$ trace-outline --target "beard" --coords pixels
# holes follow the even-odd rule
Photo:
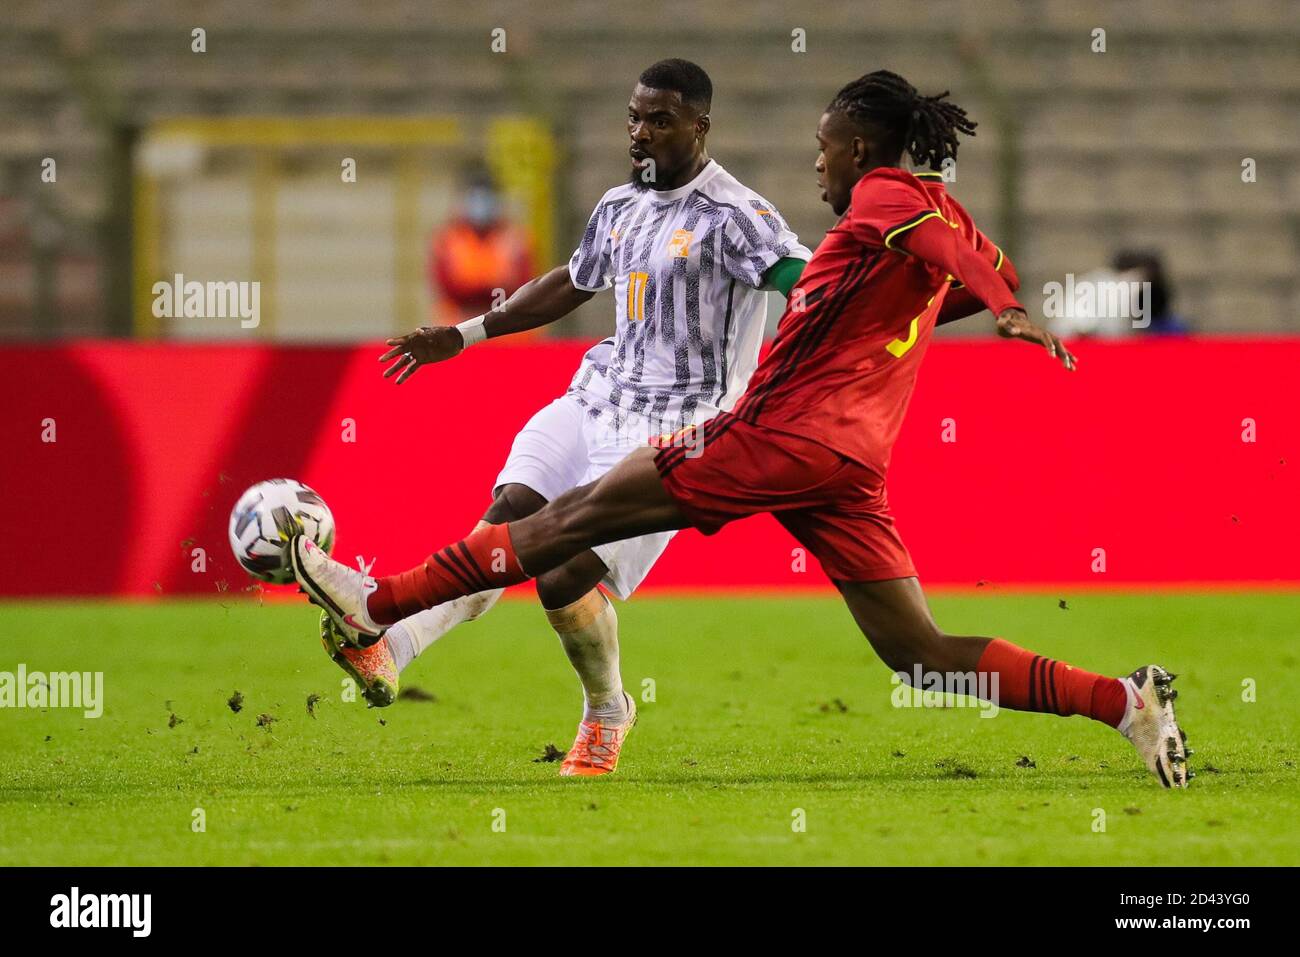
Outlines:
[[[650,189],[650,184],[643,179],[644,167],[633,166],[630,171],[628,183],[638,192],[643,192]]]

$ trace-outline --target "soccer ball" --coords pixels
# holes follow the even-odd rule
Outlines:
[[[309,487],[292,479],[278,478],[257,483],[245,491],[233,508],[229,524],[229,539],[232,550],[240,565],[254,578],[273,584],[287,584],[294,580],[285,547],[295,534],[304,533],[328,553],[332,548],[335,532],[333,516],[321,497]]]

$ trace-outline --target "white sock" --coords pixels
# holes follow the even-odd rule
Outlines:
[[[1135,711],[1133,706],[1138,695],[1129,678],[1125,677],[1120,679],[1125,689],[1127,697],[1127,701],[1124,715],[1117,729],[1121,734],[1126,734],[1132,722]]]
[[[492,607],[504,590],[498,589],[462,597],[408,617],[388,628],[385,637],[399,673],[434,642],[460,623],[478,618]],[[487,526],[488,522],[480,520],[475,524],[473,532]]]
[[[385,636],[399,672],[437,640],[462,622],[475,619],[486,613],[502,595],[504,589],[497,589],[459,598],[420,612],[400,621],[389,628]]]
[[[577,601],[562,608],[545,612],[582,684],[585,702],[584,720],[616,725],[627,718],[627,710],[619,669],[619,652],[617,634],[617,615],[612,605],[598,589],[594,589]]]

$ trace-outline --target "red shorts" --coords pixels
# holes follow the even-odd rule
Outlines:
[[[687,437],[689,441],[661,448],[654,458],[665,488],[693,526],[708,536],[730,521],[769,511],[816,558],[830,578],[840,581],[874,581],[915,576],[915,569],[889,514],[883,481],[877,473],[810,439],[747,422],[723,412]]]

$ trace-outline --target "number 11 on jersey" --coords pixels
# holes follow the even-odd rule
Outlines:
[[[646,286],[649,276],[648,272],[632,272],[628,274],[627,285],[626,314],[629,323],[644,320],[645,294]]]

